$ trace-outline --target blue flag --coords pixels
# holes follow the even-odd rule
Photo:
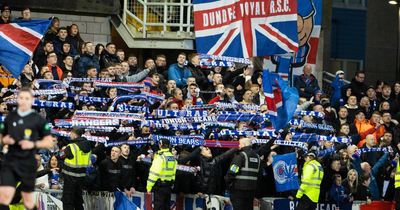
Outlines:
[[[120,191],[116,191],[115,193],[114,191],[115,200],[114,205],[114,209],[117,210],[128,210],[126,209],[133,210],[140,210],[140,208],[138,207],[131,201],[121,192]]]
[[[276,188],[277,192],[282,192],[292,190],[296,190],[299,188],[298,171],[296,155],[295,153],[288,153],[290,154],[279,155],[275,155],[273,158],[273,170]]]
[[[0,24],[0,62],[13,77],[18,78],[22,71],[24,67],[28,62],[38,44],[47,30],[52,20],[33,20],[24,22],[5,24]]]
[[[269,70],[263,70],[263,89],[265,97],[265,102],[268,108],[268,114],[270,114],[270,119],[274,128],[277,130],[284,128],[287,124],[293,117],[296,110],[299,98],[298,91],[293,87],[289,87],[288,83],[282,79],[279,75],[274,73],[270,73]]]

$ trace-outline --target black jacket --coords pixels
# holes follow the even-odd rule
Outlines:
[[[135,170],[135,161],[136,163],[135,157],[131,155],[127,158],[125,158],[121,155],[119,159],[119,160],[121,163],[121,184],[125,189],[129,190],[130,188],[135,186],[136,177]]]
[[[205,89],[209,83],[208,80],[203,71],[200,67],[201,66],[196,66],[190,62],[189,62],[187,66],[187,67],[190,71],[192,74],[192,76],[196,78],[196,83],[199,85],[200,89]]]
[[[123,190],[122,177],[122,165],[120,161],[114,162],[109,158],[107,158],[101,162],[99,167],[101,186],[102,190],[104,190],[112,192],[119,190],[117,189]]]
[[[318,82],[314,75],[311,74],[309,80],[310,80],[307,84],[306,79],[306,78],[304,74],[301,75],[295,78],[294,82],[294,86],[295,86],[299,93],[300,97],[304,97],[308,99],[310,99],[314,94],[314,92],[320,89],[318,83]],[[304,91],[300,90],[304,87]]]
[[[111,54],[105,50],[104,50],[101,56],[100,61],[100,69],[102,69],[106,67],[107,67],[108,64],[113,63],[119,63],[119,60],[117,56],[115,55],[117,54]]]
[[[198,191],[207,194],[222,194],[222,184],[220,179],[223,175],[222,167],[221,166],[223,161],[229,159],[235,153],[239,150],[236,149],[230,149],[224,153],[214,158],[200,157],[200,171],[198,175],[198,181],[197,183],[198,187]]]

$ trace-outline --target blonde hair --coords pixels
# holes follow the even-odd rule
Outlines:
[[[350,189],[351,193],[353,193],[357,192],[358,184],[358,178],[359,180],[358,172],[354,169],[350,169],[347,174],[347,176],[346,181],[348,182]],[[351,173],[354,172],[356,176],[356,178],[353,184],[351,184],[349,179],[348,178],[350,174]]]

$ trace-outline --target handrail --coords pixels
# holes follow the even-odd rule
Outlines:
[[[194,27],[192,13],[192,6],[191,0],[181,0],[178,2],[169,2],[165,0],[161,2],[157,2],[146,0],[124,0],[122,20],[125,26],[133,26],[137,31],[130,31],[136,37],[140,37],[147,38],[151,32],[151,37],[155,37],[158,35],[164,38],[166,34],[169,34],[168,38],[175,39],[194,39],[193,34]],[[175,32],[175,35],[171,34]]]

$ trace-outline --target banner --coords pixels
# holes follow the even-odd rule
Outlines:
[[[298,169],[297,164],[296,153],[288,153],[290,154],[279,155],[275,155],[273,158],[273,170],[276,188],[277,192],[282,192],[292,190],[297,190],[299,187]]]
[[[295,210],[298,203],[298,201],[297,200],[281,199],[275,199],[273,202],[274,206],[274,210]],[[318,207],[314,210],[339,210],[339,206],[337,204],[327,203],[318,203],[317,206]]]
[[[203,54],[226,56],[241,58],[249,58],[257,56],[263,56],[289,53],[293,53],[298,50],[297,19],[297,0],[276,1],[274,0],[243,0],[239,1],[231,0],[193,0],[194,10],[194,20],[197,51]]]
[[[268,69],[273,72],[279,73],[284,79],[292,78],[292,75],[298,75],[302,74],[302,71],[305,64],[310,64],[315,72],[317,56],[318,46],[321,28],[322,18],[322,0],[297,0],[298,23],[300,27],[298,36],[299,42],[299,48],[297,52],[293,55],[277,56],[266,57],[264,60],[264,69]]]

